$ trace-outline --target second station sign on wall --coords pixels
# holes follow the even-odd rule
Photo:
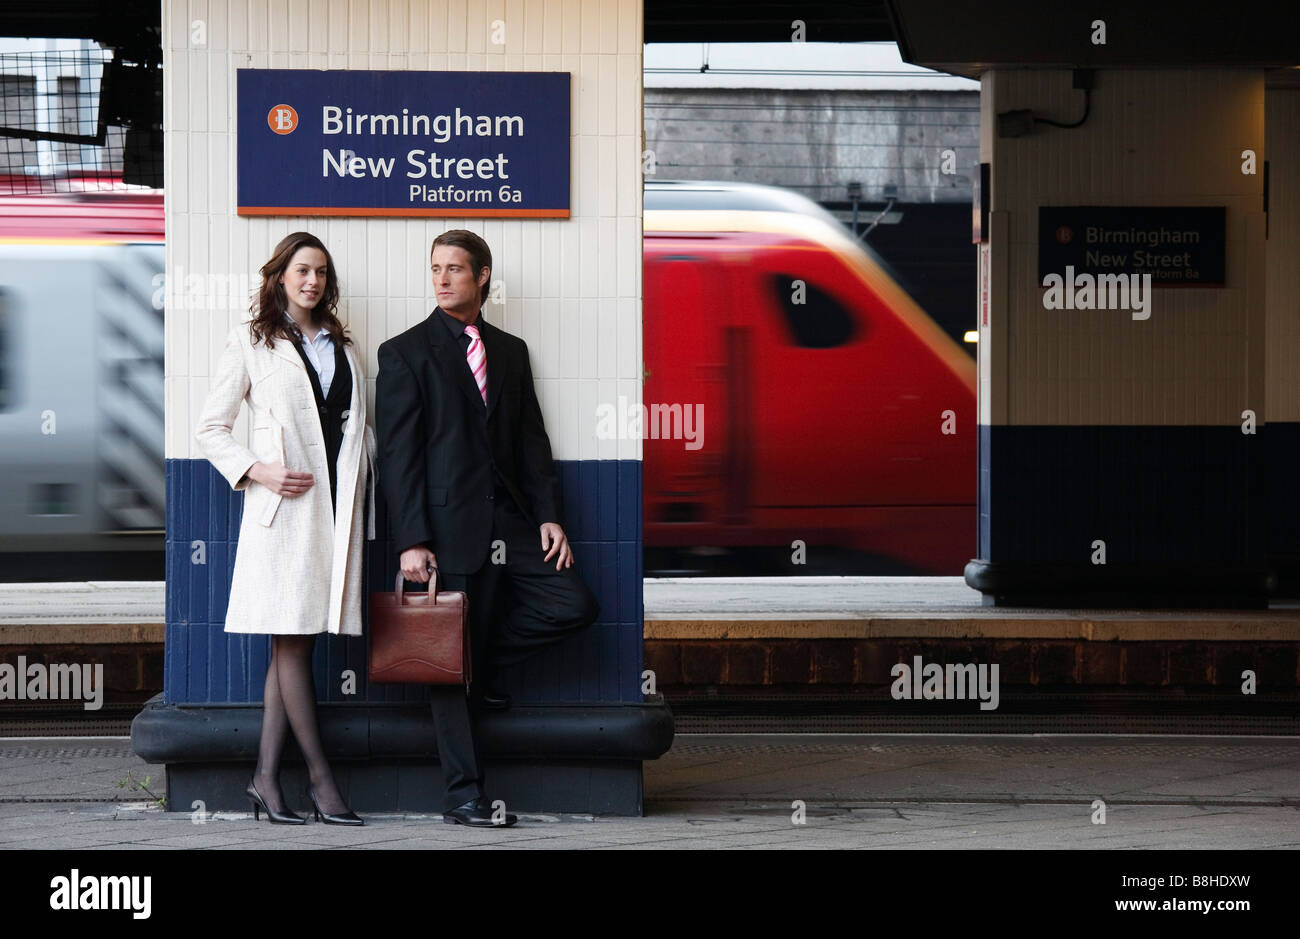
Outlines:
[[[1076,274],[1105,275],[1149,275],[1156,286],[1184,285],[1210,287],[1225,286],[1225,208],[1221,206],[1039,206],[1038,231],[1039,278],[1064,272],[1068,265]]]
[[[568,217],[570,213],[570,75],[566,72],[453,72],[362,70],[240,69],[237,74],[237,211],[239,215],[522,217]]]

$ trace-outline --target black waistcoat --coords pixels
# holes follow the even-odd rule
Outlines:
[[[335,369],[328,396],[322,394],[319,378],[315,369],[311,364],[300,341],[294,343],[310,379],[316,403],[316,411],[320,421],[326,448],[332,506],[336,509],[337,477],[336,466],[351,400],[352,375],[341,341],[334,340]]]

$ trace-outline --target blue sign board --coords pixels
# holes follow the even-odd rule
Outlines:
[[[520,217],[568,217],[570,192],[570,75],[566,72],[450,72],[385,70],[238,69],[237,74],[237,214],[242,215]]]
[[[1076,274],[1149,274],[1154,285],[1224,286],[1225,279],[1225,207],[1105,206],[1040,206],[1038,226],[1039,279],[1052,274],[1063,275],[1069,265]]]

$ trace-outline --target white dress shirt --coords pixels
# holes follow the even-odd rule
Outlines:
[[[335,370],[335,358],[332,338],[326,329],[321,327],[313,339],[308,339],[305,330],[303,330],[303,349],[310,363],[316,371],[323,396],[328,396]],[[292,321],[292,316],[286,311],[284,315]]]

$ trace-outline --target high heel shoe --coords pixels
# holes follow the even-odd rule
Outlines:
[[[328,824],[335,824],[355,826],[361,826],[365,824],[363,819],[350,811],[342,814],[334,815],[322,812],[317,802],[314,792],[314,787],[309,787],[309,796],[315,811],[315,820]]]
[[[256,789],[254,782],[251,778],[245,792],[252,804],[255,817],[255,821],[261,819],[259,810],[265,810],[269,821],[273,823],[290,824],[306,824],[306,819],[291,812],[276,812],[269,807]]]

